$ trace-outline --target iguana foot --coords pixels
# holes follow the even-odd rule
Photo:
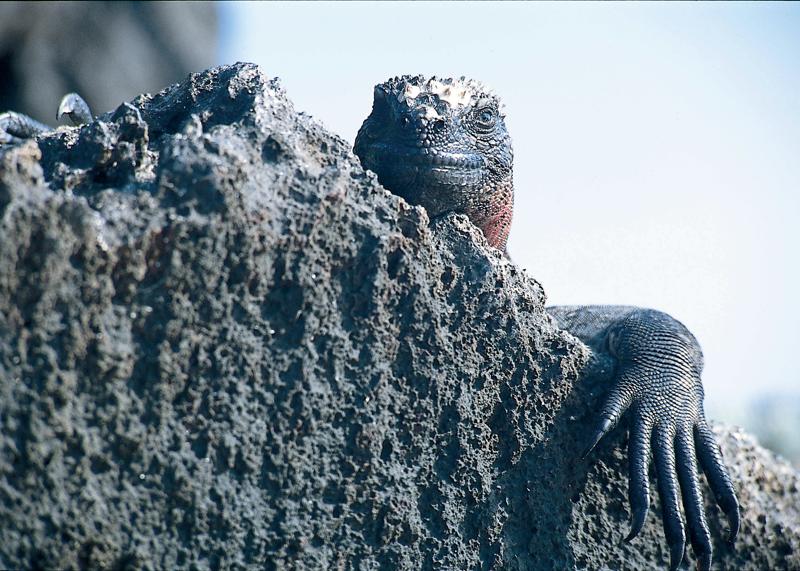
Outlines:
[[[7,144],[15,144],[53,130],[53,128],[26,115],[12,111],[0,113],[0,145]],[[65,115],[73,126],[91,122],[93,118],[89,106],[82,97],[75,93],[69,93],[62,98],[57,113],[57,121]]]
[[[706,421],[703,410],[703,389],[700,379],[702,356],[696,341],[684,326],[667,315],[653,310],[636,310],[612,326],[607,336],[609,349],[619,360],[618,377],[606,400],[584,456],[590,452],[601,438],[614,427],[625,412],[630,410],[629,467],[629,496],[631,507],[631,529],[625,541],[631,541],[641,530],[649,509],[649,468],[651,451],[656,470],[665,534],[670,550],[670,570],[677,569],[683,558],[687,531],[700,570],[711,569],[712,545],[698,477],[697,458],[718,503],[727,516],[730,527],[728,542],[733,542],[739,530],[740,518],[738,501],[715,438]],[[686,519],[686,527],[681,514],[681,502]]]

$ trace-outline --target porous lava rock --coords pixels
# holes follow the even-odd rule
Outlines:
[[[578,456],[612,368],[549,320],[541,286],[490,247],[465,217],[451,215],[431,222],[424,211],[385,191],[351,153],[349,144],[292,107],[279,85],[251,64],[236,64],[198,73],[154,96],[141,96],[81,128],[64,128],[30,142],[0,150],[0,567],[36,569],[664,569],[668,558],[656,502],[641,537],[625,545],[628,515],[624,427],[617,428],[586,461]],[[719,569],[800,568],[797,472],[737,430],[717,428],[743,507],[743,527],[735,549],[724,545],[722,517],[708,501]]]

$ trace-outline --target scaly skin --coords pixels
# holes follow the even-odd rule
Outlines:
[[[547,308],[559,326],[583,340],[593,351],[610,353],[616,360],[616,373],[584,455],[627,413],[630,427],[629,459],[631,527],[627,542],[640,532],[649,508],[649,469],[651,453],[655,464],[665,535],[670,548],[670,569],[675,570],[682,562],[687,532],[701,570],[711,568],[712,549],[698,477],[698,462],[730,524],[729,542],[734,540],[739,530],[739,504],[718,446],[703,413],[702,352],[696,339],[680,322],[659,311],[627,306],[568,306]],[[358,133],[353,150],[365,167],[375,172],[383,185],[412,203],[424,206],[433,217],[450,211],[467,215],[496,249],[505,250],[513,210],[512,149],[499,100],[477,81],[401,76],[375,87],[373,108]]]

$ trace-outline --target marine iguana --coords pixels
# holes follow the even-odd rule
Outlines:
[[[585,342],[593,352],[610,354],[616,361],[616,378],[598,415],[597,425],[584,452],[584,458],[627,411],[630,420],[629,471],[630,478],[631,528],[626,540],[631,541],[641,529],[649,509],[649,469],[651,449],[654,456],[666,538],[670,548],[671,569],[677,569],[683,558],[687,528],[700,570],[711,568],[712,548],[699,485],[697,460],[707,476],[707,480],[730,524],[729,542],[734,540],[739,530],[739,504],[713,434],[706,423],[702,405],[703,389],[700,378],[704,360],[697,340],[680,322],[659,311],[628,306],[559,306],[546,308],[557,324]],[[505,252],[513,211],[513,152],[499,99],[476,80],[400,76],[376,86],[372,111],[357,134],[354,151],[385,187],[414,204],[423,205],[432,217],[450,212],[463,213],[484,233],[490,245]],[[48,131],[52,128],[17,112],[0,113],[0,144],[18,142]],[[67,116],[75,126],[93,120],[88,106],[81,97],[71,92],[62,99],[56,118]],[[682,519],[679,494],[682,498],[687,527]]]
[[[663,312],[629,306],[555,306],[546,309],[558,325],[586,343],[592,351],[610,354],[616,361],[616,373],[585,451],[584,458],[627,412],[630,421],[629,468],[629,497],[632,515],[628,542],[640,532],[649,509],[649,464],[652,451],[663,510],[663,524],[670,551],[670,569],[675,570],[683,559],[687,530],[700,569],[710,569],[712,548],[698,477],[698,459],[718,503],[730,521],[729,542],[733,542],[739,530],[739,504],[716,441],[704,417],[702,380],[703,356],[698,342],[683,324]],[[500,101],[479,82],[471,80],[404,75],[375,86],[372,110],[358,132],[353,149],[364,167],[375,172],[382,185],[411,203],[424,206],[431,218],[449,212],[464,214],[482,231],[490,245],[506,253],[513,208],[513,152]],[[681,502],[687,523],[681,516]]]

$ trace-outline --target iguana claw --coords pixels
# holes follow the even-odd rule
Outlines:
[[[57,113],[57,121],[66,115],[72,124],[75,126],[91,122],[92,120],[92,115],[89,107],[85,100],[79,95],[73,92],[65,95],[60,102]]]

